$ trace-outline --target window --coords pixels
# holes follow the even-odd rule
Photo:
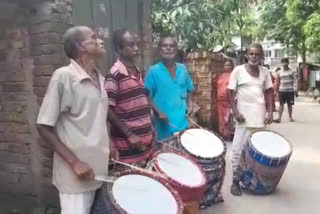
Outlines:
[[[276,49],[275,52],[275,57],[278,58],[283,58],[284,56],[284,50],[282,49]]]

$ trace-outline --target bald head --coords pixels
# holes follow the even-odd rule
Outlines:
[[[79,47],[81,43],[85,40],[85,33],[91,31],[92,31],[89,27],[83,26],[76,26],[78,27],[73,27],[67,30],[63,36],[64,48],[66,54],[69,58],[74,59],[78,57],[79,53]]]

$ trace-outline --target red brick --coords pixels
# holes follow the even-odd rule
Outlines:
[[[7,102],[3,104],[3,111],[6,112],[16,112],[20,113],[26,110],[27,105],[23,103],[11,102]]]
[[[36,96],[37,95],[39,97],[44,97],[46,92],[46,89],[48,88],[44,87],[34,87],[33,90]]]
[[[23,123],[27,122],[27,120],[25,114],[21,113],[13,112],[4,112],[0,114],[0,121],[9,122],[18,122]]]
[[[51,65],[47,65],[43,66],[39,66],[35,67],[34,72],[33,72],[35,76],[51,76],[55,69],[55,67]]]
[[[33,86],[40,87],[47,87],[51,78],[52,77],[46,76],[41,76],[43,77],[38,76],[34,78]]]
[[[45,44],[34,46],[31,51],[31,52],[33,56],[38,56],[44,54],[51,54],[60,53],[64,53],[63,45],[62,44],[60,45],[51,43],[49,44]],[[50,42],[49,40],[48,42]]]
[[[45,22],[38,24],[33,25],[30,30],[31,34],[36,34],[48,32],[56,32],[62,34],[71,26],[66,23],[53,22],[47,21],[49,22]]]
[[[3,84],[2,88],[3,92],[7,93],[14,92],[22,92],[26,90],[25,87],[26,86],[22,83],[6,83],[4,84]]]
[[[47,54],[49,55],[44,55],[38,56],[34,58],[34,65],[52,65],[63,64],[64,62],[64,57],[60,54]]]
[[[62,35],[54,32],[45,32],[47,33],[43,33],[35,35],[32,36],[31,44],[34,46],[33,48],[39,46],[39,45],[52,44],[62,44]]]
[[[27,94],[25,93],[14,93],[9,94],[2,94],[3,100],[8,101],[26,101],[27,99]]]
[[[14,153],[23,154],[28,154],[30,153],[30,149],[28,145],[23,145],[11,143],[9,143],[7,150],[10,152]]]

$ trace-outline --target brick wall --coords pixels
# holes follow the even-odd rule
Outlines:
[[[0,213],[7,213],[6,210],[16,209],[18,213],[29,214],[34,207],[51,207],[57,205],[57,193],[51,183],[52,151],[39,137],[35,125],[37,113],[51,75],[54,70],[64,64],[66,60],[63,50],[62,41],[62,35],[71,24],[71,6],[67,1],[16,1],[16,6],[23,15],[23,22],[20,21],[21,15],[15,19],[1,21],[0,40],[0,200]]]
[[[186,54],[184,58],[184,62],[187,66],[192,77],[194,84],[195,88],[194,97],[194,101],[199,105],[200,109],[198,117],[199,123],[208,128],[211,129],[217,130],[217,126],[216,97],[216,78],[219,73],[223,72],[223,65],[224,59],[222,55],[218,55],[210,52],[195,52]]]
[[[36,119],[40,105],[45,94],[47,86],[53,71],[57,68],[67,63],[62,44],[62,36],[66,29],[71,26],[72,0],[1,0],[0,5],[5,1],[10,4],[8,8],[18,8],[10,13],[11,17],[5,20],[0,17],[0,146],[0,213],[5,214],[11,212],[24,214],[45,213],[58,213],[54,211],[48,212],[48,208],[58,207],[58,197],[56,189],[52,186],[52,149],[40,138],[35,126]],[[143,40],[143,64],[146,69],[151,61],[151,36],[150,13],[151,1],[147,0],[142,6],[143,12],[142,32]]]

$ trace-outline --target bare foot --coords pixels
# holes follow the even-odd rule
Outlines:
[[[277,119],[273,121],[276,123],[281,123],[281,119]]]

